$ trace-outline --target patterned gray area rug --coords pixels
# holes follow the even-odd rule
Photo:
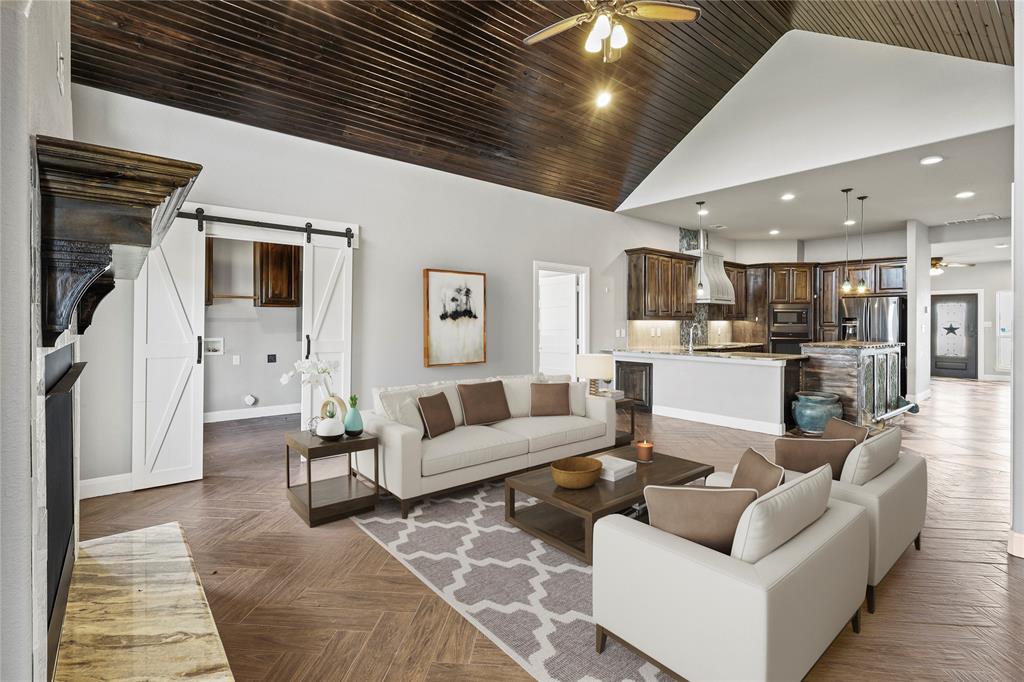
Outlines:
[[[405,521],[401,517],[397,503],[383,502],[375,512],[353,519],[365,531],[538,680],[614,682],[668,680],[657,668],[610,639],[603,655],[595,653],[591,601],[591,567],[504,522],[504,490],[501,484],[486,484],[482,486],[420,503]]]

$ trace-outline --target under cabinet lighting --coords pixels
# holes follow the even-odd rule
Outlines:
[[[934,165],[939,163],[943,161],[944,157],[937,155],[930,155],[920,159],[920,165]]]

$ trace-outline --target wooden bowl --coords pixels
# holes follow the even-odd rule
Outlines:
[[[573,457],[559,460],[551,463],[552,476],[558,486],[569,489],[583,489],[594,485],[598,479],[602,466],[601,462],[591,457]]]

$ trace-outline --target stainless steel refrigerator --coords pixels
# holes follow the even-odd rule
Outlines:
[[[845,297],[840,299],[841,329],[840,336],[842,340],[852,339],[896,343],[902,343],[901,395],[906,395],[907,370],[907,309],[906,298],[901,296],[887,297]]]

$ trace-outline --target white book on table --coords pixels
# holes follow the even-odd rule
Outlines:
[[[607,480],[612,482],[620,480],[635,473],[637,466],[636,462],[609,455],[601,455],[594,458],[602,463],[602,468],[599,475],[601,479]]]

